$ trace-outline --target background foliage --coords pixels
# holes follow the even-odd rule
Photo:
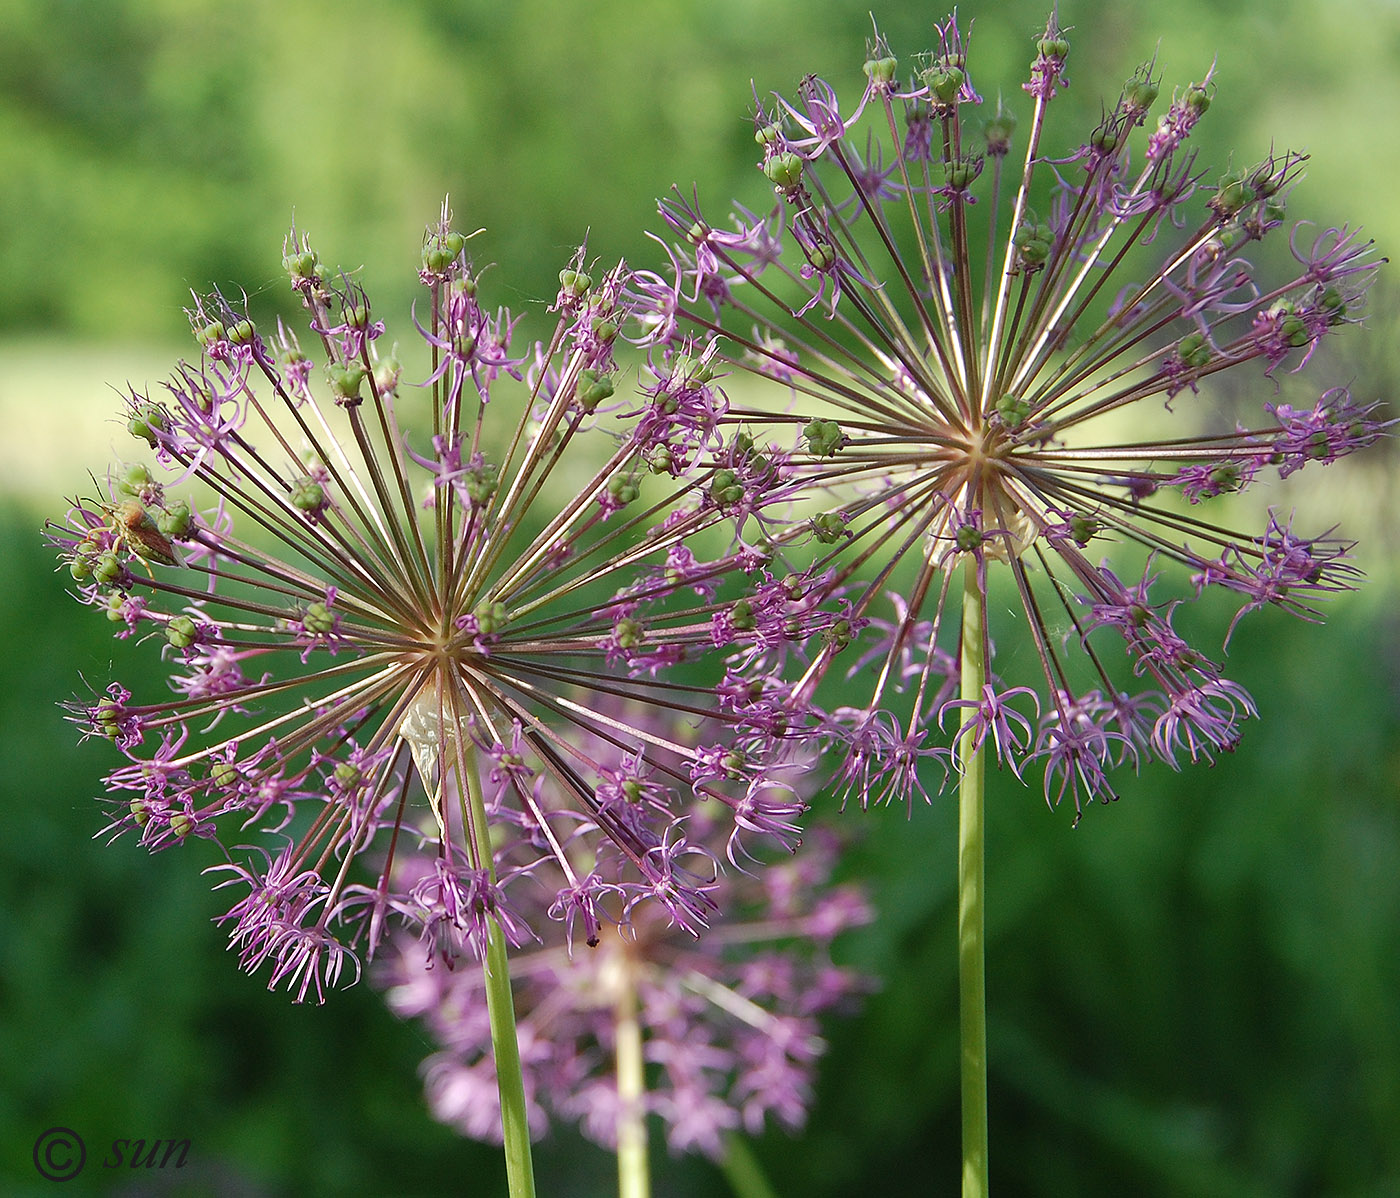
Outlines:
[[[0,1189],[49,1194],[29,1160],[35,1135],[57,1123],[83,1132],[93,1155],[115,1137],[189,1137],[194,1150],[177,1192],[227,1195],[496,1193],[503,1183],[496,1152],[460,1140],[426,1117],[414,1068],[428,1046],[362,985],[319,1009],[295,1007],[237,972],[222,948],[198,845],[151,859],[133,845],[93,842],[105,746],[77,745],[53,706],[120,656],[125,671],[143,655],[112,644],[106,621],[69,603],[36,528],[121,443],[110,385],[159,379],[178,354],[189,287],[245,287],[264,314],[291,308],[276,266],[292,214],[328,260],[359,268],[381,315],[405,330],[421,229],[448,192],[464,227],[484,226],[497,300],[537,314],[571,248],[587,230],[593,252],[653,266],[654,198],[673,185],[760,202],[749,123],[750,85],[789,92],[806,70],[857,87],[869,0],[623,0],[585,8],[557,0],[213,4],[186,0],[0,0],[0,630]],[[1244,623],[1231,648],[1231,670],[1262,702],[1239,752],[1213,769],[1149,772],[1118,805],[1091,810],[1078,830],[1009,778],[992,779],[989,900],[993,1174],[998,1194],[1400,1195],[1400,683],[1392,545],[1393,476],[1382,453],[1314,498],[1367,540],[1360,560],[1377,582],[1311,629],[1268,612]],[[1138,61],[1156,50],[1165,88],[1199,78],[1217,54],[1219,96],[1200,132],[1203,162],[1254,161],[1276,140],[1315,155],[1294,207],[1323,223],[1360,222],[1388,249],[1400,245],[1400,154],[1389,120],[1400,107],[1400,7],[1383,0],[1125,6],[1065,0],[1073,85],[1059,105],[1058,128],[1078,133]],[[779,1194],[840,1195],[875,1177],[887,1195],[953,1192],[957,1141],[952,806],[872,813],[850,870],[875,886],[881,922],[846,946],[848,959],[885,979],[860,1019],[833,1024],[819,1103],[803,1138],[767,1135],[755,1147]],[[972,77],[990,97],[1019,83],[1044,6],[1020,1],[961,5],[974,24]],[[1357,392],[1384,397],[1395,379],[1393,290],[1376,295],[1371,338],[1343,338]],[[600,1151],[564,1135],[541,1149],[542,1193],[607,1193],[613,1165]],[[904,62],[929,44],[935,8],[889,2],[875,14]],[[724,1193],[714,1168],[656,1155],[660,1194]],[[102,1172],[91,1160],[65,1193],[161,1193],[161,1177]]]

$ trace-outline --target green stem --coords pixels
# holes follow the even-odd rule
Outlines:
[[[517,1034],[505,936],[497,920],[489,917],[487,951],[484,966],[485,986],[501,1109],[509,1198],[534,1198],[535,1191],[526,1099]],[[486,813],[472,745],[468,742],[464,751],[472,830],[478,859],[486,864],[494,883],[494,869]]]
[[[618,1097],[617,1156],[619,1176],[619,1198],[650,1198],[651,1188],[648,1162],[643,1045],[634,975],[631,962],[624,960],[623,977],[615,1003],[616,1067]]]
[[[984,757],[981,745],[973,751],[971,722],[976,719],[986,676],[983,594],[978,584],[977,561],[970,555],[966,563],[960,661],[961,698],[973,704],[963,708],[958,745],[959,769],[958,928],[963,1169],[962,1198],[986,1198],[988,1191],[988,1146],[985,969]]]
[[[775,1198],[775,1194],[749,1144],[743,1136],[731,1133],[725,1140],[726,1153],[719,1163],[736,1198]]]

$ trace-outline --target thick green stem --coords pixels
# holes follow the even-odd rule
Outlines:
[[[972,721],[976,719],[986,675],[983,597],[978,583],[977,562],[970,555],[966,563],[960,662],[961,698],[973,704],[963,708],[958,748],[960,775],[958,873],[959,914],[958,925],[963,1169],[962,1198],[986,1198],[988,1191],[988,1142],[985,971],[984,755],[980,746],[974,751]]]
[[[487,950],[484,966],[485,987],[502,1116],[503,1142],[510,1198],[534,1198],[535,1192],[527,1107],[517,1033],[505,936],[498,922],[490,917]],[[465,769],[473,837],[478,857],[494,875],[488,825],[473,749],[469,742],[465,750]]]
[[[648,1159],[645,1100],[645,1083],[642,1033],[638,1014],[638,999],[631,964],[626,962],[615,1005],[616,1073],[618,1096],[617,1155],[619,1175],[619,1198],[649,1198],[651,1192]]]
[[[725,1139],[726,1153],[719,1163],[736,1198],[777,1198],[749,1144],[742,1136],[732,1132]]]

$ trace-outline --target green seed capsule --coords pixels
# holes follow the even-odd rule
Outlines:
[[[787,150],[768,156],[762,167],[764,173],[777,189],[786,191],[795,188],[800,182],[803,171],[803,160],[795,153]]]
[[[180,649],[186,649],[195,643],[198,635],[198,629],[193,619],[187,616],[178,616],[168,620],[164,631],[166,640],[174,647]]]

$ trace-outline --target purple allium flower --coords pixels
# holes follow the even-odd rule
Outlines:
[[[518,944],[540,936],[545,909],[591,941],[647,898],[661,909],[645,918],[695,931],[714,914],[715,856],[690,841],[684,814],[700,804],[735,861],[764,836],[794,847],[800,803],[754,796],[781,793],[793,767],[768,709],[781,686],[759,680],[741,701],[716,707],[704,663],[768,652],[774,635],[761,618],[734,620],[736,570],[755,574],[769,558],[736,538],[727,552],[702,536],[740,508],[756,527],[786,465],[730,456],[731,485],[688,476],[688,461],[710,451],[724,403],[707,356],[657,348],[643,402],[616,403],[614,345],[630,326],[635,283],[624,265],[590,279],[582,249],[562,275],[548,343],[517,349],[515,316],[482,306],[466,238],[451,229],[447,211],[425,237],[415,322],[425,344],[427,382],[410,386],[361,285],[325,268],[304,237],[290,236],[283,262],[310,318],[308,348],[282,324],[268,337],[220,294],[197,300],[191,313],[202,357],[180,366],[162,391],[130,392],[126,425],[155,461],[112,468],[104,497],[76,502],[66,524],[49,526],[83,601],[106,612],[121,635],[156,643],[169,668],[171,693],[137,701],[120,682],[74,711],[88,733],[110,738],[129,760],[108,776],[112,834],[129,830],[154,849],[199,836],[224,846],[223,883],[235,889],[230,938],[250,970],[263,964],[300,999],[358,967],[357,945],[373,950],[390,915],[409,920],[442,957],[479,950],[490,917]],[[686,741],[603,710],[625,700],[633,710],[678,712],[697,733]],[[522,916],[513,895],[524,876],[550,893]],[[408,880],[394,858],[430,846],[430,864]],[[700,671],[670,677],[683,659]],[[692,502],[707,485],[714,503]]]
[[[538,1138],[555,1122],[575,1124],[585,1136],[610,1149],[617,1147],[619,1095],[614,1059],[623,1018],[639,1022],[647,1071],[646,1112],[663,1120],[670,1150],[722,1157],[727,1132],[759,1133],[769,1118],[792,1132],[804,1124],[817,1062],[824,1050],[817,1017],[870,989],[869,980],[833,963],[829,949],[836,935],[870,920],[870,909],[860,887],[830,882],[838,843],[818,829],[795,857],[767,864],[752,873],[731,869],[716,878],[711,893],[724,913],[698,940],[684,933],[655,906],[635,909],[624,922],[602,930],[596,947],[575,949],[556,923],[541,944],[512,953],[511,966],[531,1133]],[[439,1047],[423,1067],[430,1107],[437,1118],[473,1138],[499,1143],[501,1124],[481,971],[446,968],[410,936],[394,934],[371,975],[397,1014],[422,1018]],[[523,917],[539,927],[550,891],[527,885],[516,893]],[[430,885],[438,864],[428,855],[400,859],[395,885],[418,874]],[[686,830],[691,845],[718,845],[727,833],[701,815]],[[597,741],[590,749],[622,780],[633,768],[613,747]],[[619,902],[628,887],[620,874],[603,879]]]
[[[978,708],[970,726],[1017,775],[1039,760],[1049,801],[1114,798],[1110,770],[1154,757],[1174,765],[1231,750],[1255,702],[1176,626],[1183,604],[1207,591],[1233,596],[1241,613],[1270,603],[1305,618],[1358,578],[1347,542],[1274,509],[1252,533],[1218,522],[1222,497],[1368,446],[1386,426],[1375,405],[1333,386],[1298,403],[1293,379],[1323,340],[1356,323],[1379,261],[1352,228],[1285,227],[1288,197],[1304,157],[1284,152],[1216,176],[1199,164],[1188,140],[1214,99],[1212,75],[1176,91],[1155,124],[1148,119],[1160,87],[1150,63],[1137,71],[1097,125],[1065,142],[1049,111],[1065,86],[1069,43],[1052,16],[1036,45],[1029,80],[982,122],[964,35],[950,17],[906,84],[882,37],[868,50],[863,88],[849,93],[813,77],[799,85],[797,102],[756,100],[755,137],[777,203],[766,218],[736,207],[735,227],[764,229],[763,247],[723,231],[679,192],[661,204],[675,281],[650,286],[651,330],[666,329],[714,366],[778,382],[784,411],[732,399],[715,423],[735,441],[771,428],[785,488],[806,492],[823,511],[768,533],[790,560],[804,536],[814,548],[811,572],[848,606],[822,630],[795,614],[795,640],[824,636],[789,702],[823,702],[820,726],[845,738],[840,788],[860,802],[927,797],[915,758],[947,755],[927,746],[960,705]],[[1027,649],[977,700],[961,699],[945,621],[955,565],[974,562],[988,659],[994,636]],[[1196,395],[1223,373],[1252,381],[1260,401],[1236,423],[1209,428]],[[1261,265],[1275,247],[1294,260],[1270,279]],[[707,459],[722,471],[725,447]]]

